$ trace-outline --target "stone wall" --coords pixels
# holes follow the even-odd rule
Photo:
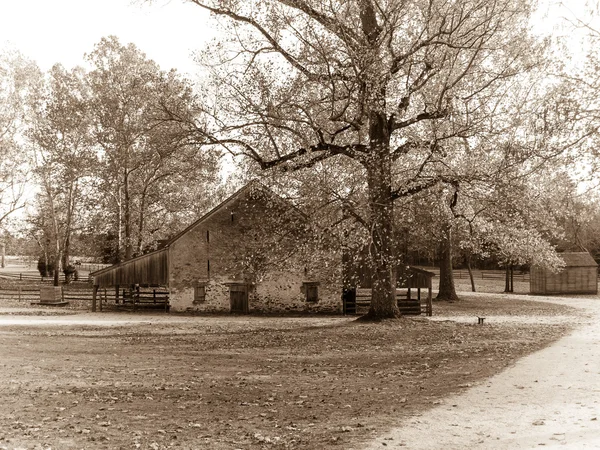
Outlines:
[[[304,280],[300,274],[281,273],[277,274],[273,273],[269,278],[248,286],[248,297],[249,313],[329,313],[336,314],[342,312],[342,307],[340,294],[341,290],[335,286],[319,284],[318,288],[319,297],[317,302],[306,302],[306,294],[303,285]],[[232,280],[227,277],[214,277],[204,285],[205,295],[202,301],[195,301],[195,287],[190,287],[181,289],[175,293],[171,293],[171,310],[176,311],[192,311],[212,313],[220,312],[225,313],[230,311],[230,284]]]
[[[302,242],[302,232],[297,224],[284,216],[285,211],[274,209],[272,202],[268,198],[240,196],[225,203],[202,221],[192,227],[169,247],[170,287],[171,309],[177,311],[230,312],[229,282],[245,282],[248,286],[249,312],[341,312],[341,288],[335,281],[320,274],[318,269],[307,267],[300,254],[306,256],[306,252],[295,251],[294,245]],[[318,282],[319,300],[315,302],[307,302],[303,283],[307,281]],[[195,297],[199,285],[204,295],[201,300]],[[279,257],[284,262],[285,270],[278,266]],[[289,232],[282,228],[291,224]]]

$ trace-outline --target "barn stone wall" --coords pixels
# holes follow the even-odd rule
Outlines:
[[[319,295],[317,303],[307,302],[303,278],[300,274],[282,273],[272,273],[269,278],[248,286],[248,301],[250,313],[295,313],[307,312],[336,314],[342,312],[342,306],[340,292],[335,285],[319,285],[318,289]],[[230,301],[229,284],[234,281],[227,277],[214,277],[205,284],[205,301],[194,303],[194,287],[183,288],[171,294],[171,309],[175,311],[192,311],[212,313],[226,313],[230,311]]]
[[[308,275],[303,264],[293,255],[285,260],[286,270],[268,271],[255,278],[248,270],[246,262],[254,256],[258,259],[270,256],[268,251],[255,256],[251,254],[253,242],[264,237],[254,231],[271,218],[280,216],[277,211],[273,211],[267,202],[253,200],[249,202],[247,198],[242,197],[230,200],[169,245],[169,282],[171,310],[176,311],[230,312],[229,282],[245,282],[249,285],[248,295],[249,311],[267,313],[292,312],[321,312],[336,313],[342,311],[341,288],[331,277],[320,276],[319,270],[311,269]],[[318,302],[307,302],[303,285],[305,281],[320,282]],[[203,301],[195,301],[195,287],[199,284],[203,285],[205,293]],[[287,245],[292,245],[299,237],[291,233]]]
[[[331,283],[321,283],[315,279],[307,279],[301,274],[280,272],[273,273],[256,285],[249,295],[249,302],[250,310],[266,312],[309,312],[342,313],[341,292],[341,287]],[[306,297],[305,282],[318,282],[318,302],[308,302]]]

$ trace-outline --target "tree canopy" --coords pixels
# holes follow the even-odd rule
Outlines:
[[[370,315],[396,316],[394,260],[393,201],[442,183],[458,183],[464,178],[463,173],[443,170],[447,161],[465,142],[467,147],[480,146],[494,131],[494,118],[502,112],[500,105],[515,79],[539,65],[540,46],[528,34],[528,22],[532,6],[529,2],[507,0],[445,1],[326,1],[292,0],[213,1],[189,0],[220,19],[229,36],[204,51],[202,61],[211,74],[205,97],[202,120],[189,125],[205,145],[215,145],[253,160],[263,169],[302,170],[339,157],[348,158],[362,174],[360,181],[366,188],[368,211],[366,223],[370,236],[371,264],[374,275],[373,294]]]

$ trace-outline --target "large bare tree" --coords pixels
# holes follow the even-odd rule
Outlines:
[[[393,233],[394,201],[443,182],[455,181],[428,169],[434,165],[442,165],[451,139],[468,139],[483,129],[495,113],[486,107],[490,99],[504,94],[506,80],[534,66],[535,45],[529,40],[527,29],[531,3],[520,0],[203,0],[187,0],[216,16],[226,33],[199,58],[212,75],[204,93],[205,104],[203,121],[194,123],[196,133],[204,142],[250,158],[263,169],[302,170],[339,157],[349,158],[360,167],[368,195],[369,213],[365,224],[369,231],[373,277],[373,295],[369,314],[378,317],[393,317],[399,313],[395,303],[395,256]],[[170,110],[170,118],[177,120],[187,119]]]

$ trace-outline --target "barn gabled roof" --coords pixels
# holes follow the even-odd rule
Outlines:
[[[168,247],[178,240],[187,233],[201,224],[211,217],[215,213],[225,207],[236,199],[243,196],[245,193],[250,191],[252,187],[258,185],[257,181],[253,180],[247,184],[227,198],[212,209],[206,213],[187,227],[167,241],[163,248]]]
[[[565,252],[558,255],[564,260],[566,267],[591,267],[589,266],[597,267],[598,265],[591,255],[587,252]]]
[[[139,256],[93,272],[89,274],[95,277],[121,268],[132,263],[151,258],[156,254],[163,252],[173,243],[194,228],[203,222],[216,212],[235,199],[239,197],[245,192],[249,190],[257,182],[251,181],[222,202],[209,211],[172,238],[167,241],[160,249]]]
[[[168,247],[192,230],[206,221],[214,214],[231,203],[235,200],[257,189],[263,193],[269,195],[270,199],[273,201],[279,202],[292,209],[303,219],[307,219],[307,216],[289,201],[277,194],[256,179],[252,180],[225,200],[195,221],[183,230],[167,241],[164,247]]]
[[[300,210],[257,180],[253,180],[248,183],[191,224],[166,242],[160,249],[154,251],[94,272],[89,274],[96,278],[108,279],[127,278],[127,284],[136,284],[140,281],[131,281],[131,276],[124,276],[120,272],[127,271],[127,267],[139,266],[152,261],[159,257],[161,253],[165,253],[171,245],[192,230],[204,222],[217,212],[239,198],[250,192],[254,189],[259,189],[263,192],[269,194],[274,201],[286,202],[286,205],[294,208],[302,217],[306,217]],[[162,285],[168,277],[167,274],[161,273],[167,270],[166,264],[160,271],[160,276],[153,275],[152,278],[160,278]],[[137,279],[138,274],[134,275]]]

